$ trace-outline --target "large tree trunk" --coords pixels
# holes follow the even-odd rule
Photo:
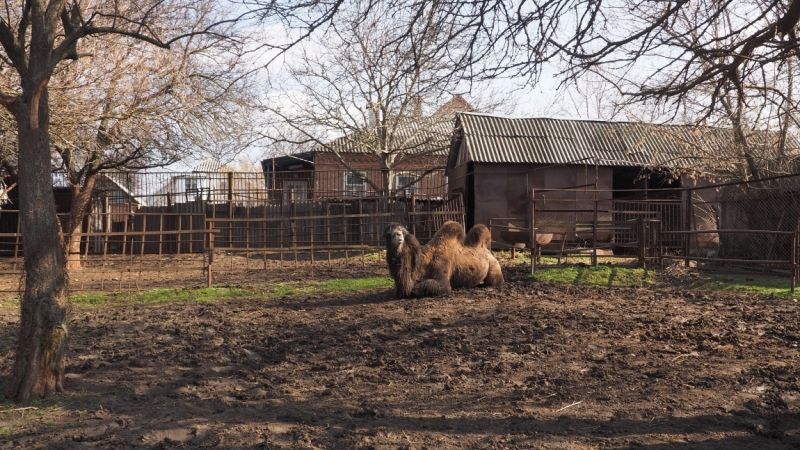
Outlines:
[[[381,169],[382,183],[383,191],[379,193],[379,195],[389,197],[395,187],[392,184],[393,180],[392,179],[392,175],[393,171],[389,169]]]
[[[22,299],[20,328],[16,351],[16,357],[10,379],[4,388],[4,395],[22,402],[42,397],[63,389],[68,333],[67,328],[68,300],[66,296],[67,279],[52,188],[50,148],[48,129],[49,112],[46,86],[42,87],[41,96],[32,96],[38,103],[38,116],[31,120],[31,109],[36,113],[37,108],[31,108],[20,99],[12,109],[17,121],[19,141],[19,181],[20,211],[24,258],[25,278],[25,291]]]
[[[722,100],[723,105],[730,118],[732,124],[734,136],[734,142],[738,145],[741,150],[741,154],[746,163],[745,175],[745,181],[752,179],[757,180],[761,178],[760,170],[753,154],[752,149],[749,145],[749,141],[744,131],[744,125],[742,121],[742,111],[744,102],[740,95],[737,99],[737,105],[735,109],[732,106],[729,101]]]
[[[69,270],[81,269],[80,248],[82,227],[84,218],[89,210],[89,206],[93,189],[97,176],[95,173],[87,176],[83,186],[80,185],[80,181],[71,185],[71,208],[69,217],[63,231],[63,240],[65,247],[66,268]]]

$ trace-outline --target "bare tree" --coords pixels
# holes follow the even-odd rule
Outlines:
[[[125,36],[132,41],[141,41],[163,48],[196,36],[216,33],[219,23],[184,29],[185,24],[159,23],[156,19],[179,14],[183,10],[195,11],[202,3],[189,0],[144,0],[133,2],[111,2],[52,0],[11,0],[0,15],[0,62],[13,73],[0,91],[0,101],[14,118],[17,133],[20,212],[24,248],[25,290],[21,304],[20,330],[12,373],[3,389],[4,395],[22,401],[63,390],[63,385],[68,334],[67,321],[68,306],[66,270],[53,199],[51,173],[51,108],[49,84],[67,60],[76,60],[83,56],[80,48],[85,42],[111,35]],[[290,11],[297,6],[271,3],[270,9],[261,11],[267,15],[283,10]],[[314,5],[317,10],[325,6]]]
[[[636,96],[677,99],[701,85],[712,83],[719,88],[711,92],[709,108],[713,109],[727,82],[740,76],[736,70],[751,62],[754,67],[779,63],[798,53],[796,29],[800,15],[800,1],[794,0],[788,3],[764,1],[727,0],[722,2],[704,1],[657,2],[637,0],[625,0],[618,5],[588,0],[571,1],[561,0],[515,4],[494,0],[484,0],[463,6],[458,21],[465,22],[464,17],[471,19],[473,34],[489,43],[496,52],[502,52],[503,63],[486,73],[491,76],[511,73],[530,76],[534,81],[546,63],[561,63],[563,80],[600,66],[615,71],[638,88],[627,93]],[[680,20],[682,16],[692,18],[691,22]]]
[[[612,4],[590,0],[507,2],[499,0],[481,0],[472,2],[405,3],[407,14],[388,14],[381,22],[389,42],[411,42],[430,11],[436,11],[436,29],[445,30],[440,41],[454,44],[447,50],[436,54],[461,69],[461,79],[526,77],[531,84],[537,83],[546,66],[556,67],[557,78],[564,84],[579,79],[587,72],[600,73],[629,101],[640,102],[641,109],[662,120],[714,124],[723,119],[736,128],[737,119],[746,130],[756,126],[771,128],[778,126],[785,137],[785,126],[795,120],[773,115],[766,121],[764,114],[791,111],[792,102],[775,94],[789,85],[773,83],[779,79],[786,84],[799,48],[796,30],[800,16],[800,0],[785,3],[759,0],[749,0],[656,2],[647,0],[627,0]],[[363,12],[381,11],[385,7],[397,8],[403,1],[383,2],[363,0],[353,2]],[[739,132],[739,154],[753,170],[752,163],[762,157],[750,153]],[[413,17],[415,26],[389,29],[392,18]],[[742,87],[761,94],[763,108],[751,102],[757,97],[736,92]],[[346,5],[337,5],[337,14],[346,13]],[[773,91],[771,100],[763,94]],[[743,109],[737,118],[738,103]]]
[[[561,115],[586,119],[603,120],[623,120],[638,116],[640,112],[626,102],[624,97],[615,84],[609,81],[602,71],[588,72],[570,82],[568,86],[550,93],[552,101],[538,105],[538,114],[550,116]]]
[[[247,113],[255,108],[251,100],[256,89],[253,73],[246,73],[247,66],[242,60],[241,36],[235,41],[229,38],[237,34],[232,26],[220,26],[217,34],[198,35],[175,43],[168,49],[158,49],[145,42],[133,42],[122,36],[110,36],[102,40],[92,39],[81,47],[87,56],[62,66],[54,74],[49,84],[52,110],[51,131],[56,171],[64,173],[72,194],[70,215],[63,224],[62,239],[69,269],[80,268],[80,231],[98,175],[104,170],[133,171],[169,165],[187,156],[212,153],[217,159],[233,159],[248,143],[258,139]],[[187,15],[187,10],[156,20],[187,29],[198,29],[219,21],[221,13],[216,10],[218,2],[206,1]]]
[[[790,159],[786,148],[791,129],[798,130],[795,115],[797,104],[793,87],[796,68],[792,61],[797,58],[790,52],[783,53],[782,59],[773,60],[756,57],[757,51],[753,50],[754,57],[731,62],[724,77],[697,81],[695,85],[668,102],[670,92],[662,90],[670,83],[663,79],[664,75],[653,77],[661,86],[660,90],[655,83],[651,88],[640,82],[639,89],[643,94],[637,98],[664,104],[671,104],[676,111],[683,111],[685,117],[694,116],[690,122],[731,128],[732,135],[723,155],[719,151],[709,152],[701,145],[696,154],[712,153],[699,160],[703,169],[720,175],[748,180],[762,178],[766,175],[787,170]],[[712,71],[730,56],[730,49],[738,46],[739,33],[733,33],[737,25],[742,25],[738,12],[731,9],[720,10],[717,14],[720,20],[707,30],[705,35],[693,24],[706,22],[707,11],[694,5],[683,9],[674,16],[672,28],[666,32],[673,47],[682,49],[682,53],[696,57],[698,70]]]
[[[779,130],[784,138],[794,120],[787,116],[795,103],[782,93],[789,92],[798,50],[797,26],[800,19],[800,1],[776,2],[759,0],[693,1],[661,2],[642,0],[626,0],[612,4],[590,0],[568,1],[564,0],[511,3],[494,0],[484,0],[463,5],[454,19],[470,29],[476,41],[492,48],[501,63],[482,72],[486,77],[523,76],[535,85],[548,67],[555,67],[559,81],[564,84],[580,80],[586,73],[601,73],[610,86],[620,91],[628,103],[638,103],[640,111],[651,110],[662,121],[731,126],[735,134],[736,158],[743,163],[743,177],[758,177],[762,150],[748,142],[747,136],[757,130]]]
[[[451,11],[435,2],[375,2],[355,0],[342,6],[332,25],[297,51],[297,63],[289,66],[290,79],[281,86],[285,89],[272,98],[270,111],[279,123],[270,135],[277,142],[288,142],[297,145],[311,143],[319,150],[331,152],[343,166],[381,195],[391,195],[441,167],[433,166],[403,186],[392,186],[395,171],[412,161],[428,158],[447,149],[453,122],[453,114],[432,114],[428,105],[438,106],[451,98],[453,93],[468,87],[463,80],[468,79],[470,42],[460,25],[451,23],[446,16]],[[381,169],[382,179],[373,179],[353,167],[345,155],[352,152],[371,155]]]

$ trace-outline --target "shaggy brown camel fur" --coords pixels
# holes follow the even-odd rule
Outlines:
[[[387,261],[391,275],[395,282],[395,298],[423,297],[436,296],[449,294],[453,288],[470,288],[478,286],[496,286],[503,283],[504,279],[499,263],[491,252],[491,236],[487,227],[480,224],[475,226],[465,235],[463,226],[456,222],[448,221],[438,230],[429,243],[423,246],[400,224],[390,223],[385,230]]]

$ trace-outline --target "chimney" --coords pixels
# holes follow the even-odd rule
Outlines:
[[[411,98],[412,108],[412,118],[423,118],[423,113],[422,106],[423,102],[422,98],[419,96],[415,96]]]

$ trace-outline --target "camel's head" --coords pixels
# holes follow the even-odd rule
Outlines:
[[[408,232],[403,226],[397,223],[389,223],[385,229],[384,236],[386,240],[387,247],[401,248],[406,239],[405,237]]]

